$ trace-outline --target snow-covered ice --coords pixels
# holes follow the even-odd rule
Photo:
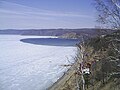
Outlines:
[[[0,35],[0,90],[45,90],[55,82],[66,70],[66,68],[61,66],[63,64],[67,64],[68,62],[67,58],[68,59],[72,62],[73,61],[73,57],[71,56],[74,56],[76,51],[76,47],[68,46],[69,47],[57,46],[51,46],[41,45],[37,45],[26,43],[20,42],[20,39],[29,38],[51,38],[49,37],[54,38],[50,36],[28,36],[10,35]]]

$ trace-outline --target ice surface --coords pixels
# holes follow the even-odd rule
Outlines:
[[[76,47],[68,46],[70,47],[56,46],[37,45],[26,43],[20,42],[20,39],[29,38],[54,38],[50,36],[28,36],[10,35],[0,35],[0,90],[45,90],[55,82],[66,70],[66,68],[61,66],[63,64],[67,64],[68,62],[67,58],[68,59],[71,61],[73,61],[72,56],[74,56],[76,51]]]

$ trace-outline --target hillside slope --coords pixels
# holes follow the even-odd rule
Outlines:
[[[80,57],[79,57],[81,53],[78,52],[78,54],[75,59],[76,61],[61,79],[56,82],[53,86],[48,89],[51,90],[78,90],[79,87],[79,90],[83,90],[83,86],[81,75],[81,73],[79,73],[79,70],[80,69],[75,69],[80,67],[79,63],[84,63],[84,69],[89,62],[90,66],[90,74],[84,74],[85,86],[85,90],[119,90],[120,88],[120,31],[118,31],[111,34],[103,35],[93,38],[86,42],[85,42],[84,46],[85,54],[84,52],[84,57],[83,62]],[[80,50],[79,46],[78,44],[78,50],[79,48]],[[76,70],[77,70],[77,74],[76,71]],[[65,79],[64,77],[65,75]],[[58,86],[60,87],[57,87]]]

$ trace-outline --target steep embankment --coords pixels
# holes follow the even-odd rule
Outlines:
[[[87,86],[87,90],[93,90],[94,87],[94,90],[119,90],[120,88],[120,32],[119,30],[111,34],[105,35],[103,35],[99,37],[94,38],[89,41],[87,45],[88,45],[93,48],[93,53],[91,54],[91,58],[92,57],[94,61],[97,61],[92,65],[91,69],[91,73],[93,73],[88,77],[89,79],[89,83],[87,83],[88,87]]]
[[[89,66],[90,72],[90,74],[84,74],[85,84],[85,89],[88,90],[119,90],[120,88],[120,31],[118,31],[111,34],[106,35],[102,35],[91,39],[88,41],[83,45],[84,49],[84,55],[83,62],[81,59],[80,56],[81,56],[79,52],[76,58],[75,58],[77,62],[71,66],[71,67],[65,75],[52,86],[49,90],[77,90],[78,87],[80,89],[78,90],[82,90],[83,86],[82,86],[83,84],[81,80],[81,74],[75,72],[78,71],[79,73],[79,69],[76,69],[80,67],[79,63],[80,63],[81,60],[84,64],[83,66],[85,66],[82,68],[86,68],[88,63],[89,63],[90,67]],[[77,49],[81,49],[80,47]],[[79,44],[78,46],[80,46]]]

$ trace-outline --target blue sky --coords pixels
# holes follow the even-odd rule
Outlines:
[[[93,0],[0,0],[0,29],[31,29],[36,28],[34,29],[43,28],[90,28],[95,26],[95,11],[93,6],[92,3]]]

